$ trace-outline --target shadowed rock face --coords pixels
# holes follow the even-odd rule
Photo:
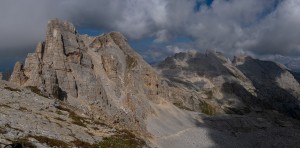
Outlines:
[[[242,64],[237,64],[237,68],[245,74],[252,82],[256,89],[257,94],[259,99],[268,107],[274,109],[298,119],[300,119],[300,86],[298,82],[294,77],[285,67],[270,61],[263,61],[255,59],[249,57],[245,57],[245,59]]]
[[[199,107],[203,101],[204,101],[210,105],[218,109],[221,109],[220,113],[224,112],[229,113],[235,113],[242,114],[257,110],[273,109],[286,114],[295,118],[299,118],[300,116],[299,111],[300,85],[294,77],[284,66],[268,61],[263,61],[251,58],[246,56],[234,57],[233,62],[229,61],[220,53],[213,51],[208,51],[204,54],[198,53],[180,53],[176,54],[172,57],[169,57],[157,66],[158,71],[165,77],[166,77],[171,87],[187,89],[185,90],[194,96],[180,101],[180,103],[187,108],[194,110],[202,110],[203,106],[198,109],[195,106],[195,102],[200,102]],[[172,101],[174,102],[178,101],[178,99]]]
[[[35,86],[48,95],[67,102],[88,114],[96,119],[101,119],[111,124],[130,129],[143,131],[145,128],[143,121],[151,110],[148,101],[159,101],[167,92],[155,71],[136,53],[131,49],[123,35],[117,32],[114,32],[95,37],[90,37],[86,35],[81,35],[77,33],[74,26],[70,23],[57,20],[51,20],[48,24],[46,40],[38,44],[35,53],[28,54],[24,65],[17,63],[10,81],[21,86]]]
[[[180,103],[184,106],[192,110],[201,111],[207,106],[213,111],[213,114],[218,114],[226,112],[228,108],[233,108],[236,110],[240,110],[242,114],[247,113],[247,107],[253,105],[256,100],[254,91],[255,89],[250,80],[241,72],[237,68],[231,64],[231,61],[224,57],[221,53],[213,51],[208,51],[204,54],[195,52],[183,53],[179,53],[172,57],[168,58],[157,66],[157,70],[165,77],[166,77],[170,84],[175,88],[185,89],[188,93],[192,94],[192,97],[185,97]],[[179,100],[174,100],[175,102]]]

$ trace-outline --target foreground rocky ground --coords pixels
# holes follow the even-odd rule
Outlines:
[[[20,143],[25,145],[25,147],[51,147],[55,146],[60,147],[96,147],[109,145],[112,142],[119,142],[125,146],[134,146],[138,145],[140,146],[145,145],[143,141],[135,138],[133,135],[126,131],[120,131],[113,128],[91,118],[83,114],[79,111],[69,106],[62,102],[52,98],[48,98],[41,96],[40,92],[32,88],[22,88],[12,85],[5,81],[0,81],[0,111],[1,115],[0,122],[0,142],[2,146],[13,143]],[[127,143],[128,140],[132,143]]]
[[[39,92],[35,92],[33,88],[22,88],[12,85],[5,81],[1,81],[0,86],[0,110],[1,114],[0,123],[0,144],[21,143],[28,147],[51,147],[55,146],[62,147],[110,147],[110,142],[115,143],[120,143],[119,147],[146,147],[145,143],[126,131],[120,131],[104,124],[86,115],[62,102],[53,99],[40,96]],[[280,147],[300,146],[299,135],[300,137],[300,125],[299,121],[285,116],[275,111],[252,113],[248,115],[230,115],[210,116],[200,113],[180,109],[167,102],[162,102],[158,104],[151,104],[155,111],[155,114],[149,116],[147,120],[147,129],[152,136],[144,140],[148,141],[148,146],[155,147],[172,147],[176,148],[187,147]]]

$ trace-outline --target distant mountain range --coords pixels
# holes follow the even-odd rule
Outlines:
[[[274,61],[285,65],[286,67],[295,72],[296,72],[300,73],[300,59],[299,57],[297,58],[288,57],[279,55],[274,55],[276,56],[268,56],[262,59],[267,60]]]

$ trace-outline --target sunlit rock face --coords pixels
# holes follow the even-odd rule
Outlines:
[[[139,130],[143,131],[145,128],[143,121],[152,110],[148,102],[151,101],[157,102],[167,95],[167,90],[157,74],[127,43],[127,41],[121,33],[115,32],[108,33],[101,36],[93,37],[78,34],[74,26],[70,23],[57,20],[51,20],[48,24],[46,40],[37,45],[35,53],[28,54],[24,65],[17,63],[10,81],[21,86],[36,86],[48,95],[67,102],[95,118],[102,119],[109,123],[113,123],[121,127],[125,127],[129,129]]]

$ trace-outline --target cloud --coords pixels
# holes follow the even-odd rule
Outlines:
[[[3,0],[0,3],[0,52],[8,50],[29,50],[24,48],[33,48],[38,41],[43,40],[45,33],[45,28],[48,20],[54,18],[58,18],[72,21],[77,26],[81,28],[89,28],[105,30],[109,31],[114,30],[123,32],[130,40],[137,40],[149,37],[155,38],[153,41],[154,46],[146,47],[144,51],[145,56],[165,56],[171,54],[170,47],[176,47],[199,50],[216,49],[223,51],[229,55],[233,55],[239,51],[243,51],[249,53],[260,56],[263,55],[278,54],[286,56],[296,55],[300,56],[300,43],[298,39],[300,35],[300,21],[299,17],[300,13],[300,0],[213,0],[208,6],[204,0],[149,0],[145,1],[137,0],[88,0],[86,1],[78,0]],[[191,39],[191,42],[185,44],[174,42],[177,37],[185,37]],[[156,54],[148,54],[152,52]]]

